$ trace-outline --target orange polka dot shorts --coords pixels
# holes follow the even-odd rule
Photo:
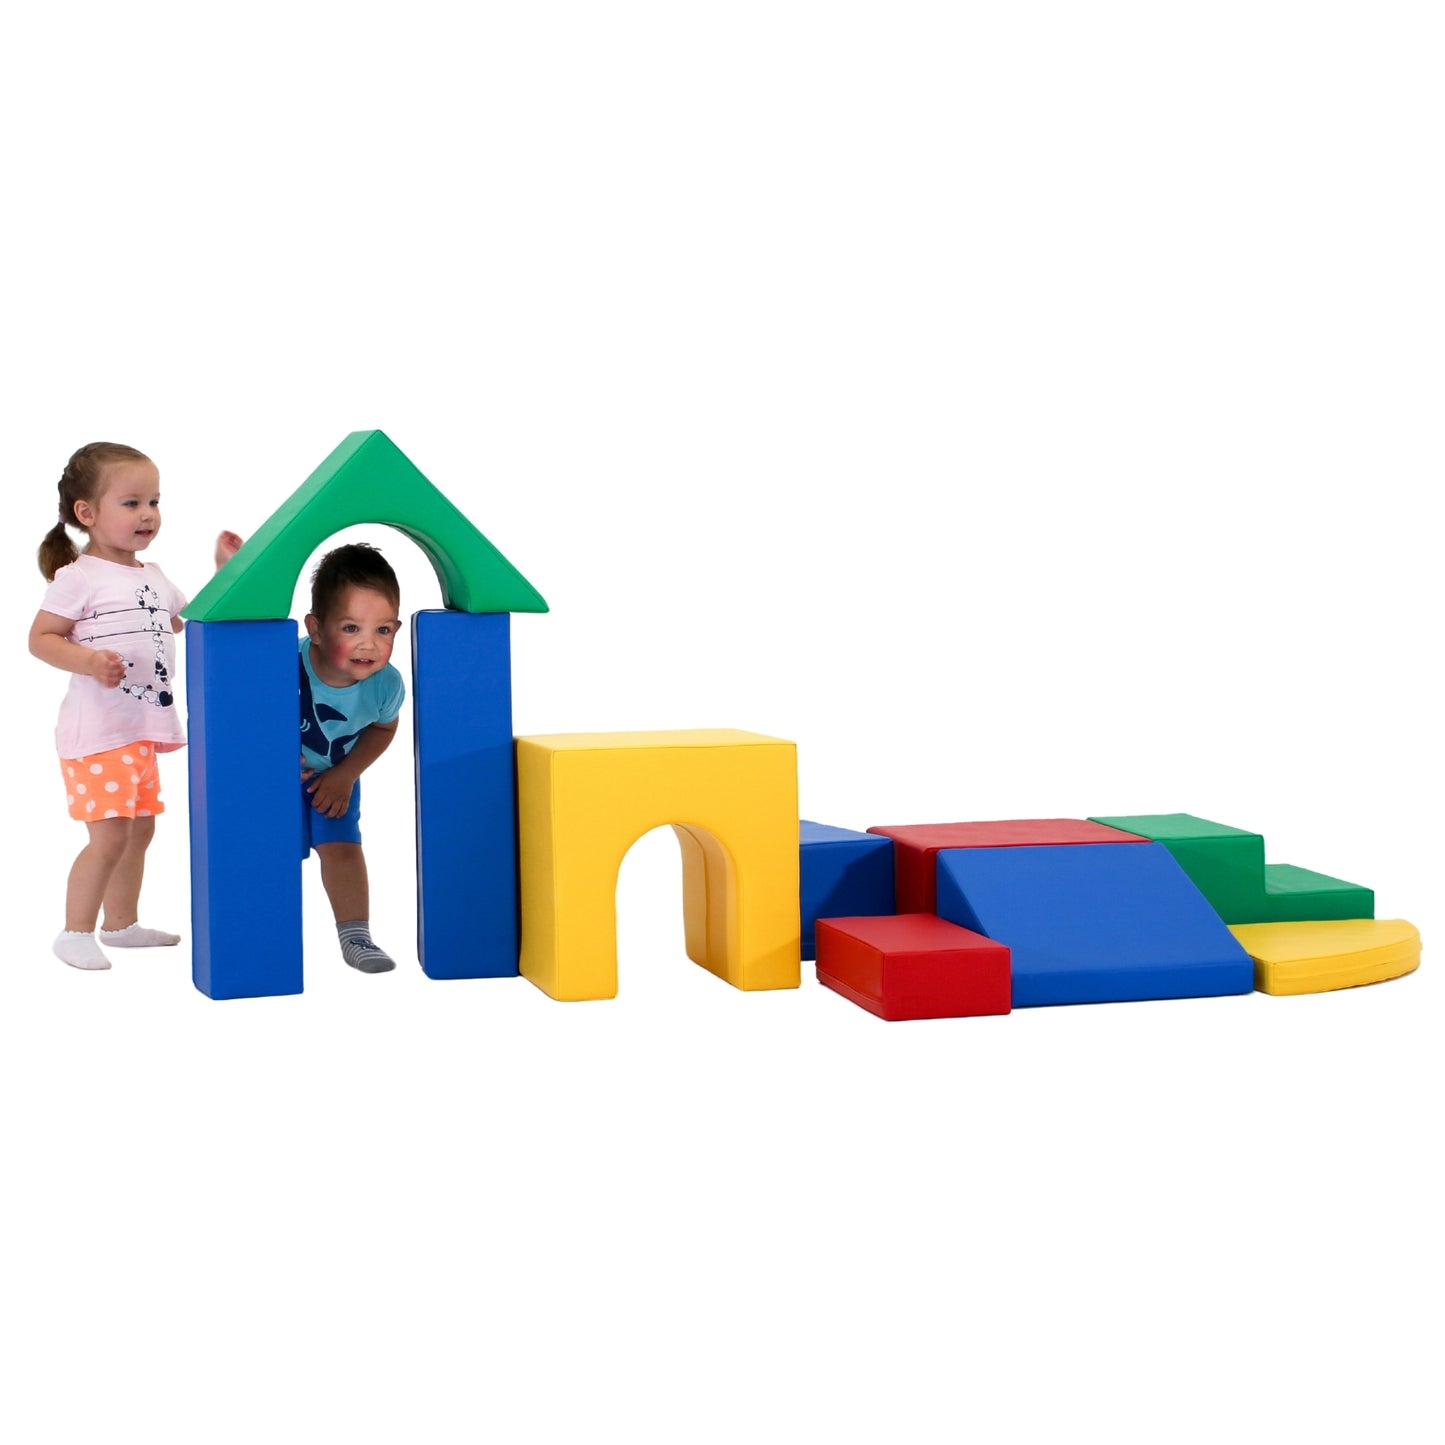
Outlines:
[[[60,766],[65,783],[70,817],[81,821],[94,822],[117,817],[131,819],[155,816],[165,811],[159,788],[158,759],[154,743],[143,742],[75,759],[60,759]]]

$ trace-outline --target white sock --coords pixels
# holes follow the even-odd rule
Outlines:
[[[146,928],[136,922],[124,929],[111,931],[103,929],[99,931],[99,940],[108,947],[127,948],[174,946],[180,942],[180,936],[154,929]]]
[[[61,961],[75,968],[86,970],[105,970],[111,968],[111,963],[101,951],[93,934],[79,931],[64,931],[57,936],[52,946],[53,952]]]

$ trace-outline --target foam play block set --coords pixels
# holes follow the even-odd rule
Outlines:
[[[865,1009],[888,1021],[1007,1014],[1010,1010],[1010,951],[1006,946],[928,913],[820,920],[817,926],[817,981]]]
[[[1262,835],[1181,813],[910,824],[857,830],[799,819],[795,743],[735,729],[512,736],[511,612],[546,612],[543,597],[381,431],[351,433],[185,608],[189,699],[193,982],[212,999],[294,994],[302,990],[297,625],[287,617],[303,565],[339,529],[363,522],[390,526],[420,547],[436,572],[445,608],[414,614],[412,660],[419,963],[433,980],[525,977],[556,1000],[607,999],[618,991],[615,894],[621,859],[644,832],[669,824],[679,842],[686,954],[727,983],[747,992],[797,988],[803,959],[815,956],[822,984],[885,1020],[960,1017],[1042,1005],[1334,990],[1401,976],[1419,965],[1419,934],[1404,920],[1375,921],[1371,889],[1290,865],[1266,863]]]

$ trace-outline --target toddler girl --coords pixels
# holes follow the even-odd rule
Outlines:
[[[160,530],[159,472],[145,454],[125,445],[93,442],[73,453],[59,482],[59,518],[38,549],[39,568],[50,583],[29,633],[30,653],[73,676],[60,710],[56,738],[71,816],[87,824],[88,840],[72,866],[67,883],[65,928],[52,945],[57,958],[78,969],[109,969],[110,962],[97,944],[95,930],[102,903],[105,911],[99,942],[121,948],[175,945],[179,936],[142,926],[136,918],[146,852],[154,833],[154,818],[162,811],[157,755],[185,746],[175,687],[175,634],[186,599],[154,564],[139,560]],[[241,538],[225,531],[216,539],[215,560],[218,568],[240,548]],[[85,532],[87,543],[77,555],[66,527]]]

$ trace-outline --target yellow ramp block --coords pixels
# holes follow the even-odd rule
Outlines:
[[[1242,924],[1232,926],[1230,931],[1255,962],[1255,988],[1275,996],[1320,992],[1378,982],[1408,974],[1418,967],[1422,945],[1417,928],[1404,920],[1342,919],[1321,921]]]
[[[689,957],[741,990],[796,988],[800,982],[799,854],[796,747],[792,742],[734,729],[529,736],[517,738],[519,863],[521,900],[521,973],[555,999],[570,1000],[612,998],[617,992],[615,888],[622,859],[637,839],[658,825],[673,824],[682,849],[685,935]]]

